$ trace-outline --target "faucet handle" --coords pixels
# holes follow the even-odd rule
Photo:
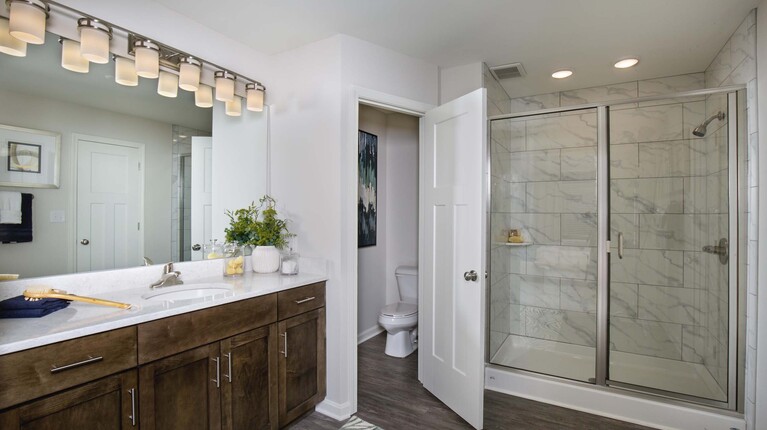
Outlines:
[[[163,274],[168,274],[174,271],[173,266],[173,262],[168,262],[170,263],[165,264],[163,268]]]

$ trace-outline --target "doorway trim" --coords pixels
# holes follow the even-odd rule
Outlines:
[[[342,350],[339,359],[346,362],[345,374],[340,376],[345,379],[348,395],[348,404],[339,404],[326,400],[317,407],[320,412],[335,418],[347,418],[357,411],[358,402],[357,389],[358,367],[357,359],[358,275],[357,244],[357,223],[358,173],[357,169],[359,117],[359,104],[369,105],[421,118],[429,110],[437,106],[358,86],[351,86],[343,108],[342,120],[344,125],[342,129],[341,170],[341,184],[342,188],[341,215],[342,222],[341,239],[341,276],[346,279],[347,292],[344,307],[346,333],[342,335]],[[419,144],[419,193],[421,180],[422,148]],[[419,142],[423,140],[423,130],[419,124]],[[419,281],[419,295],[422,287]],[[420,379],[420,359],[419,361],[419,381]],[[420,260],[421,254],[420,248],[418,254]],[[421,233],[419,229],[419,243]]]
[[[145,144],[91,135],[76,133],[72,133],[72,140],[73,144],[70,176],[70,180],[73,185],[73,191],[70,196],[70,206],[71,208],[69,217],[73,221],[69,224],[70,254],[69,263],[74,274],[77,269],[77,203],[77,194],[78,185],[77,181],[78,159],[80,141],[90,141],[104,144],[134,148],[138,150],[138,155],[141,166],[139,177],[139,212],[138,217],[141,227],[140,234],[138,238],[138,245],[141,255],[145,255],[145,241],[144,234],[146,226],[144,217],[145,201],[145,174],[146,170],[145,153]]]

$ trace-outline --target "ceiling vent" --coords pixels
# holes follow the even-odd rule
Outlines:
[[[513,63],[509,64],[491,67],[490,69],[493,74],[498,81],[502,80],[522,77],[526,75],[525,69],[521,63]]]

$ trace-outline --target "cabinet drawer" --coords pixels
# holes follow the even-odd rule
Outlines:
[[[218,341],[224,338],[267,325],[277,320],[276,303],[276,294],[267,295],[153,321],[138,325],[138,360],[140,364],[146,363],[203,345]]]
[[[284,291],[278,293],[278,319],[281,320],[315,309],[325,306],[325,282],[321,282]]]
[[[0,356],[0,380],[4,384],[0,393],[0,409],[99,378],[137,366],[136,327],[128,327],[107,332],[44,346],[11,354]]]

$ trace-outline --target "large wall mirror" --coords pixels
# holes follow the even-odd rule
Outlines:
[[[138,266],[144,264],[144,257],[156,263],[202,259],[202,252],[193,249],[213,239],[224,240],[225,210],[240,208],[268,193],[268,106],[261,112],[242,111],[242,117],[226,116],[222,102],[209,109],[195,107],[194,94],[180,89],[175,99],[157,94],[157,80],[140,78],[138,87],[127,87],[114,83],[115,64],[90,64],[89,73],[76,73],[61,68],[61,45],[56,34],[48,33],[44,45],[28,45],[27,56],[22,58],[0,54],[0,160],[4,173],[23,181],[0,185],[0,190],[32,194],[32,241],[0,244],[0,273],[17,274],[24,278]],[[35,175],[55,174],[48,168],[51,156],[34,139],[38,134],[60,142],[57,149],[58,187],[29,186]],[[42,172],[34,171],[42,158]]]

